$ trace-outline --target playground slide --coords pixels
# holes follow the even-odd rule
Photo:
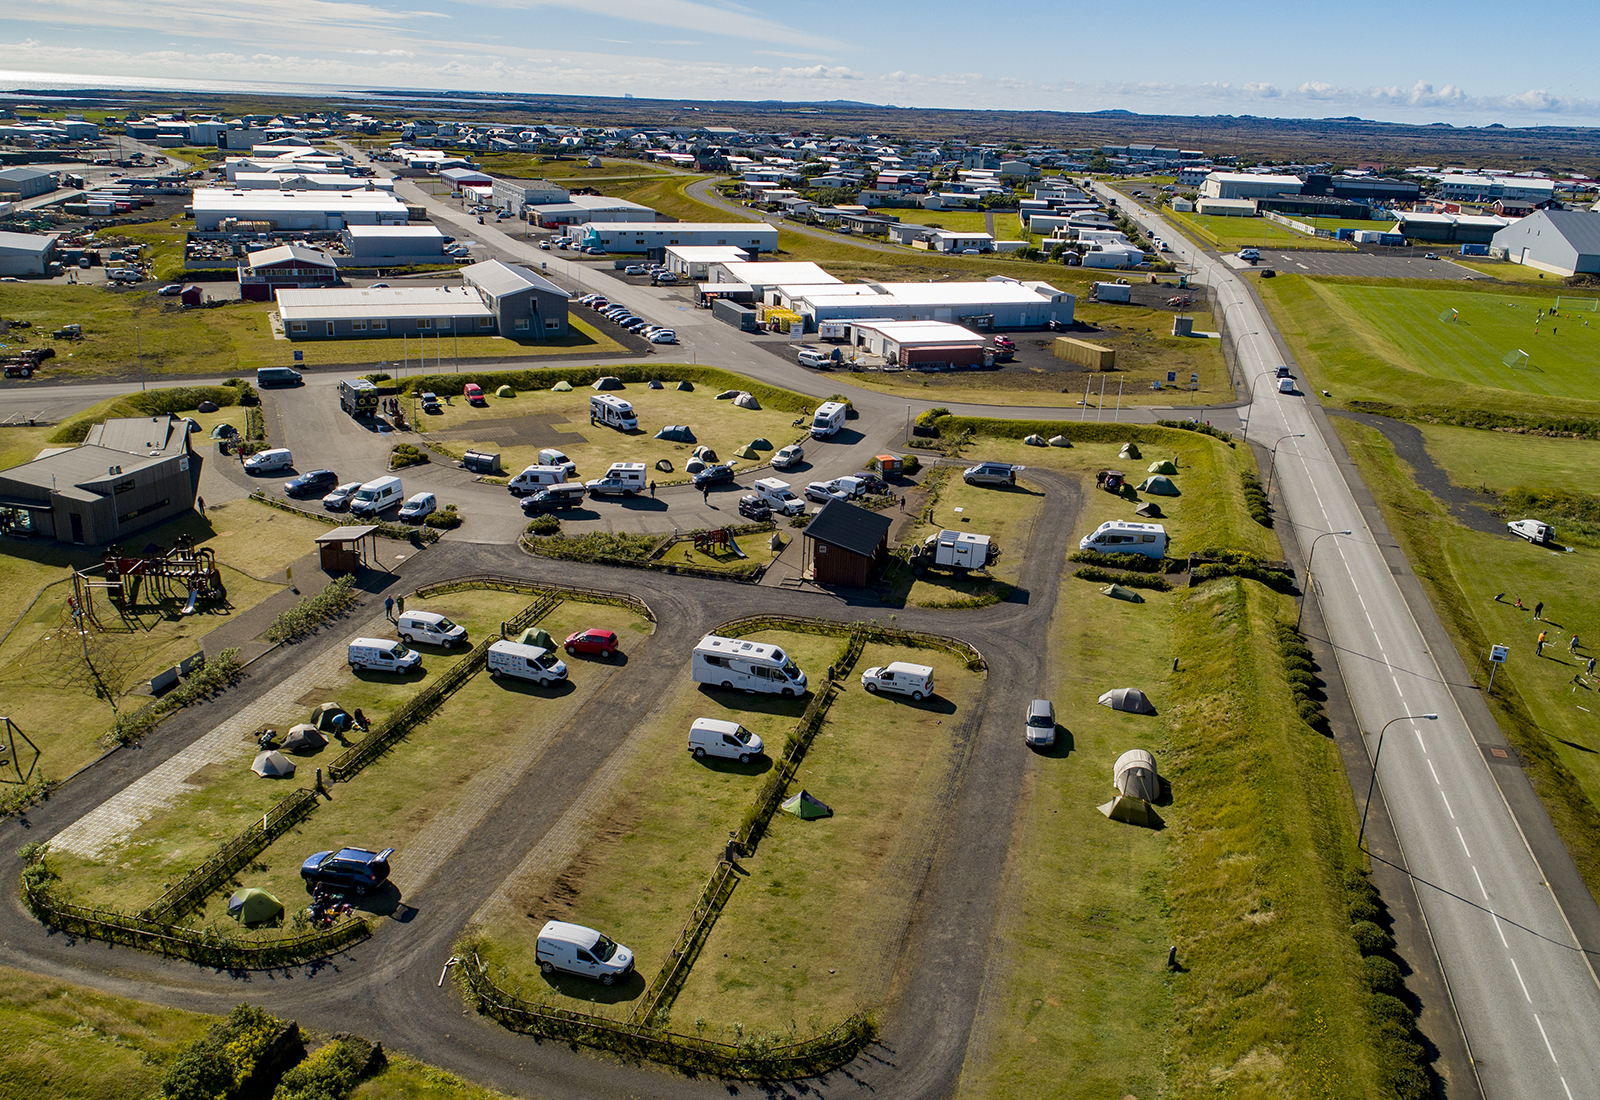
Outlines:
[[[197,599],[199,593],[199,589],[191,589],[186,604],[182,610],[181,614],[188,615],[195,613]]]
[[[738,546],[730,531],[727,537],[727,543],[730,549],[740,558],[746,558],[747,556]]]

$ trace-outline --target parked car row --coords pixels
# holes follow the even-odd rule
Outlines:
[[[664,326],[656,326],[638,317],[626,306],[614,305],[601,294],[589,294],[579,299],[580,303],[590,307],[620,326],[655,343],[664,344],[676,344],[677,340],[675,330]]]

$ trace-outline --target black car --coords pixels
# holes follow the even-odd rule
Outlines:
[[[391,848],[376,853],[360,848],[345,848],[336,852],[326,851],[313,854],[302,863],[301,874],[310,892],[320,886],[365,895],[380,888],[389,876],[389,858],[395,851]]]
[[[889,491],[889,487],[882,477],[869,471],[858,471],[850,475],[863,483],[864,492],[871,494],[885,493]]]
[[[771,518],[771,508],[764,499],[754,493],[739,498],[738,509],[740,515],[757,521],[765,521]]]
[[[530,516],[562,510],[576,509],[584,502],[583,482],[561,484],[536,492],[524,498],[521,502],[521,507],[525,514]]]
[[[322,496],[339,485],[338,475],[332,470],[321,469],[302,474],[285,483],[284,490],[289,497],[299,497]]]
[[[702,489],[721,483],[733,483],[735,476],[733,469],[725,464],[711,464],[692,476],[691,481],[695,488]]]

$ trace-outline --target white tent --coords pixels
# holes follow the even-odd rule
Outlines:
[[[284,740],[283,749],[289,752],[314,752],[326,746],[329,739],[313,725],[302,723],[292,727]]]
[[[1109,691],[1100,696],[1098,702],[1113,709],[1141,714],[1154,714],[1155,710],[1141,690],[1134,688],[1123,688]]]
[[[1121,754],[1114,767],[1114,784],[1121,794],[1146,801],[1155,801],[1159,796],[1160,787],[1153,755],[1146,750],[1134,749]]]
[[[258,753],[250,769],[259,776],[269,778],[289,778],[295,774],[295,764],[275,749]]]

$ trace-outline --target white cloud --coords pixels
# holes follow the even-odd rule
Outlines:
[[[1281,89],[1271,83],[1249,82],[1243,85],[1243,91],[1250,96],[1260,98],[1276,98],[1282,95]]]
[[[535,0],[467,0],[483,6],[519,9],[557,8],[612,21],[623,20],[742,39],[837,50],[844,47],[842,43],[789,25],[769,10],[758,10],[732,4],[714,5],[691,0]]]

